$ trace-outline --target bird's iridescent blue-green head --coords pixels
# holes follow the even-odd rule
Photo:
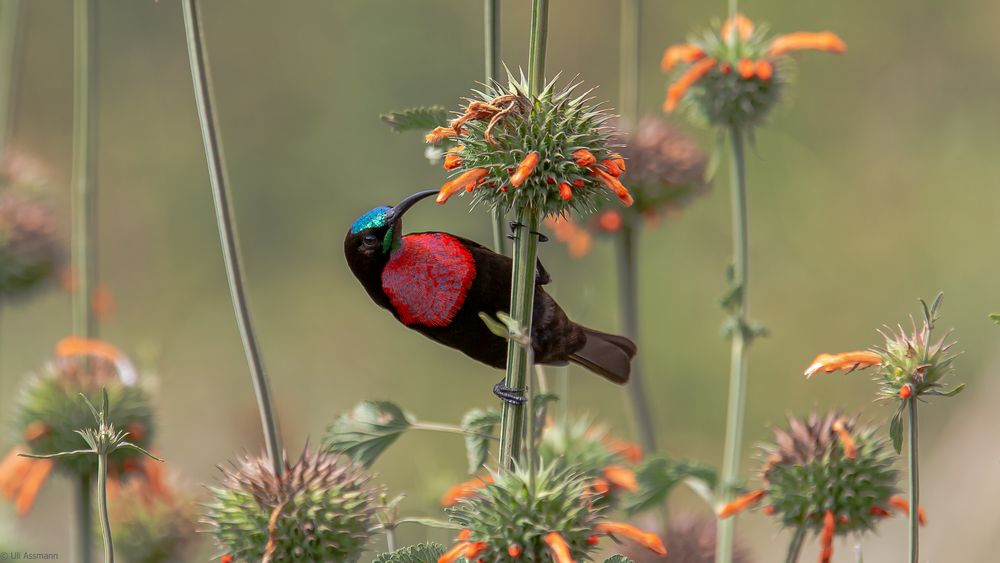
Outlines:
[[[425,198],[436,194],[437,190],[428,190],[415,193],[394,206],[380,206],[372,209],[363,214],[352,224],[345,241],[345,252],[350,260],[352,255],[360,257],[371,257],[388,255],[393,249],[399,246],[402,233],[402,216],[416,203]]]

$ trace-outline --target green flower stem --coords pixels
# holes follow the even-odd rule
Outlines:
[[[638,342],[638,285],[636,251],[637,239],[637,232],[633,226],[626,223],[618,235],[619,245],[618,258],[619,262],[618,273],[618,285],[623,324],[623,331],[626,337]],[[647,397],[647,393],[638,361],[634,361],[629,383],[626,387],[634,428],[643,449],[647,452],[657,452],[657,446],[651,410]]]
[[[105,563],[114,563],[114,552],[113,539],[111,533],[109,514],[107,502],[107,471],[108,457],[106,453],[98,453],[98,506],[99,512],[102,522],[102,536],[104,547],[104,559]]]
[[[497,438],[490,435],[469,431],[459,426],[443,423],[418,421],[411,424],[411,428],[418,430],[434,431],[472,436],[487,439],[495,440]]]
[[[4,157],[11,126],[10,121],[13,114],[12,107],[16,91],[17,77],[18,24],[21,4],[20,0],[5,0],[0,7],[0,158]]]
[[[253,327],[246,296],[236,231],[234,213],[230,205],[228,181],[212,92],[199,6],[197,0],[184,0],[183,7],[185,28],[196,102],[210,175],[216,217],[232,301],[256,396],[264,434],[266,448],[275,476],[283,474],[284,465],[279,431],[271,400],[270,391],[259,347]]]
[[[803,545],[807,530],[805,523],[799,525],[789,545],[785,561],[785,563],[797,563],[799,559],[800,553]]]
[[[722,494],[721,503],[732,501],[734,489],[738,485],[746,396],[748,359],[747,354],[749,343],[745,328],[748,324],[748,283],[749,269],[746,184],[745,177],[745,157],[742,131],[734,126],[730,131],[732,150],[732,209],[734,252],[735,257],[732,284],[738,288],[738,304],[733,321],[730,380],[725,448],[721,480]],[[716,563],[731,563],[735,521],[734,517],[721,520],[718,525]]]
[[[496,80],[497,70],[500,66],[500,0],[484,0],[484,43],[485,65],[485,80],[487,85],[491,84]],[[498,208],[492,211],[493,250],[499,254],[506,254],[506,242],[504,226],[504,212]]]
[[[532,0],[531,11],[531,31],[529,41],[529,67],[528,71],[529,89],[531,95],[538,95],[544,80],[547,36],[548,30],[548,0]]]
[[[511,317],[518,322],[522,333],[530,336],[534,300],[537,250],[538,239],[532,232],[538,230],[540,220],[539,211],[529,208],[520,210],[518,214],[518,221],[523,225],[516,231],[513,248],[514,259],[512,276]],[[502,410],[499,466],[503,469],[512,469],[517,461],[522,449],[524,434],[524,405],[515,405],[504,402]],[[508,344],[507,365],[505,385],[514,388],[525,388],[528,380],[528,373],[531,368],[529,361],[529,350],[513,339],[509,339]]]
[[[93,537],[91,479],[89,475],[80,475],[73,483],[75,495],[75,511],[74,515],[76,526],[75,547],[75,561],[79,563],[91,563],[93,550]]]
[[[386,526],[384,530],[387,546],[387,551],[391,553],[396,550],[396,543],[395,527]]]
[[[621,0],[619,44],[619,56],[620,60],[619,69],[620,74],[619,85],[619,112],[627,127],[636,127],[638,122],[640,35],[641,0]]]
[[[76,278],[76,283],[72,303],[73,333],[84,338],[93,338],[96,334],[96,321],[90,305],[90,296],[96,281],[95,261],[96,159],[97,59],[97,14],[98,6],[96,0],[76,0],[74,7],[74,92],[72,182],[72,236],[71,259]]]
[[[918,433],[917,402],[915,397],[907,398],[909,423],[908,444],[909,486],[909,521],[910,527],[909,531],[908,544],[909,559],[910,563],[917,563],[919,554],[919,475],[918,452]]]

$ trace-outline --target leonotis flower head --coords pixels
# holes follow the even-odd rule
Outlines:
[[[596,550],[601,536],[632,539],[662,556],[667,554],[662,542],[655,534],[640,530],[628,524],[606,521],[599,508],[594,505],[594,493],[590,490],[589,479],[571,469],[552,464],[545,466],[532,478],[526,470],[518,469],[491,476],[490,482],[471,495],[461,499],[449,510],[450,520],[461,528],[455,545],[438,559],[438,563],[454,563],[464,557],[468,561],[514,562],[521,561],[553,561],[557,563],[569,563],[576,560],[588,560],[590,554]]]
[[[833,536],[871,531],[881,518],[887,516],[892,508],[899,508],[904,501],[896,496],[897,471],[892,468],[895,457],[886,441],[878,437],[873,428],[860,427],[854,419],[832,412],[821,417],[814,414],[804,420],[788,417],[788,429],[774,428],[774,443],[763,445],[764,459],[760,474],[762,486],[724,506],[718,515],[724,518],[766,501],[765,513],[777,517],[783,526],[794,529],[803,527],[819,536],[823,546],[821,561],[828,561],[831,554]]]
[[[661,64],[665,72],[677,72],[675,80],[669,87],[663,110],[671,113],[683,105],[689,106],[696,116],[712,125],[745,129],[759,124],[779,101],[782,89],[788,82],[790,53],[802,50],[816,50],[837,53],[846,51],[846,45],[838,36],[830,32],[811,33],[799,32],[770,38],[766,26],[757,27],[742,14],[729,19],[720,27],[692,37],[688,43],[672,46],[665,51]]]
[[[626,206],[633,204],[632,196],[619,179],[626,169],[626,163],[611,144],[612,129],[605,123],[614,116],[598,106],[591,106],[589,92],[577,93],[579,83],[560,89],[552,81],[536,96],[530,95],[524,78],[517,80],[510,76],[506,88],[494,82],[468,100],[463,112],[447,126],[440,126],[426,136],[429,144],[450,138],[455,144],[445,155],[444,166],[455,175],[441,187],[437,202],[442,203],[461,191],[472,192],[474,201],[506,211],[528,207],[542,211],[547,215],[561,215],[571,211],[584,212],[592,210],[600,198],[611,192]]]

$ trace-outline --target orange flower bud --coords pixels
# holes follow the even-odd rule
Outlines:
[[[606,232],[618,232],[622,227],[624,222],[620,213],[616,210],[611,209],[605,211],[599,216],[598,225],[600,229]]]
[[[459,153],[465,148],[462,144],[447,152],[444,158],[443,167],[447,170],[451,170],[462,165],[462,159]]]
[[[807,32],[797,32],[776,37],[770,43],[767,53],[769,57],[778,57],[794,51],[805,50],[815,50],[836,53],[842,53],[846,51],[846,43],[835,34],[831,32],[821,32],[817,33]]]
[[[689,44],[682,44],[669,47],[664,53],[661,62],[661,69],[664,71],[670,71],[676,64],[680,63],[691,64],[705,57],[705,53],[699,47]]]
[[[886,517],[890,514],[887,510],[878,506],[872,506],[869,513],[875,516]]]
[[[597,535],[591,535],[586,538],[586,543],[589,545],[597,545],[600,541]]]
[[[755,73],[758,78],[765,81],[770,80],[773,76],[773,67],[771,63],[764,59],[756,61],[755,68]]]
[[[425,142],[429,144],[439,142],[447,138],[457,136],[457,131],[452,127],[442,127],[438,126],[425,136]]]
[[[833,513],[828,510],[824,516],[824,525],[822,530],[820,539],[821,543],[821,552],[820,559],[821,563],[829,563],[832,557],[833,551],[833,542],[836,526],[836,522]]]
[[[745,79],[749,79],[753,78],[755,71],[755,67],[754,62],[749,59],[744,58],[739,61],[737,66],[740,76]]]
[[[837,434],[843,448],[845,456],[850,459],[855,459],[857,456],[857,447],[855,442],[848,431],[846,429],[842,420],[838,420],[833,423],[832,428]]]
[[[550,532],[544,536],[544,541],[549,547],[553,561],[556,563],[573,563],[569,547],[564,538],[557,532]]]
[[[912,386],[909,384],[904,384],[899,390],[898,395],[901,399],[905,400],[912,396]]]
[[[457,536],[459,540],[467,541],[472,538],[471,537],[471,530],[467,528],[466,529],[462,529]]]
[[[521,546],[515,545],[509,545],[507,551],[510,557],[516,558],[520,556],[522,552]]]
[[[590,172],[615,193],[625,207],[633,205],[634,201],[628,190],[617,178],[598,168],[592,168]]]
[[[664,104],[664,111],[668,112],[672,112],[676,109],[687,90],[716,66],[716,60],[711,58],[705,58],[692,65],[688,71],[672,84],[668,89],[667,97]]]
[[[564,201],[569,201],[572,197],[572,190],[569,184],[565,182],[561,182],[558,187],[560,198]]]
[[[463,190],[470,186],[475,186],[481,180],[489,174],[486,168],[477,168],[469,170],[452,180],[443,184],[436,199],[436,203],[441,204],[445,203],[452,195]]]
[[[475,477],[454,486],[448,489],[441,499],[441,505],[445,507],[452,506],[460,500],[476,493],[478,489],[482,488],[494,481],[490,475],[486,475],[479,477]],[[459,535],[460,539],[468,539],[461,537],[462,533],[467,533],[466,529]]]
[[[900,511],[907,512],[909,511],[910,505],[907,500],[899,496],[894,496],[889,498],[889,504]],[[923,506],[918,506],[918,520],[921,526],[926,526],[927,521]]]
[[[596,158],[588,149],[578,149],[571,153],[577,165],[583,167],[590,167],[596,164]]]
[[[594,529],[597,533],[602,533],[613,536],[623,536],[633,540],[662,557],[667,556],[667,551],[659,536],[653,533],[641,530],[629,524],[617,522],[601,522],[596,525]]]
[[[513,187],[521,187],[537,166],[539,160],[539,156],[537,152],[530,152],[521,162],[515,172],[511,177],[510,182]]]
[[[718,512],[719,518],[726,518],[743,511],[752,506],[760,502],[767,493],[763,490],[754,490],[726,504]]]
[[[818,371],[822,371],[828,373],[839,370],[853,371],[857,369],[862,369],[882,363],[882,358],[878,353],[867,351],[855,351],[836,354],[821,354],[816,357],[804,373],[809,378]]]
[[[635,473],[631,470],[622,466],[613,465],[604,467],[603,474],[607,481],[611,483],[617,487],[631,492],[635,492],[639,490],[638,482]]]
[[[30,442],[38,439],[46,435],[52,431],[52,428],[44,422],[40,420],[36,420],[27,425],[24,431],[23,435],[25,442]]]
[[[738,34],[738,37],[744,41],[748,40],[752,35],[754,30],[754,26],[751,20],[741,14],[736,14],[735,16],[726,20],[721,28],[720,33],[724,41],[731,42],[735,40],[732,36],[734,31]]]

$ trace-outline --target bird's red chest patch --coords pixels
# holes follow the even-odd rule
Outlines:
[[[470,251],[456,238],[444,233],[419,233],[403,236],[401,247],[393,251],[382,273],[382,288],[405,325],[419,324],[434,327],[446,327],[463,304],[476,273],[475,263]]]

